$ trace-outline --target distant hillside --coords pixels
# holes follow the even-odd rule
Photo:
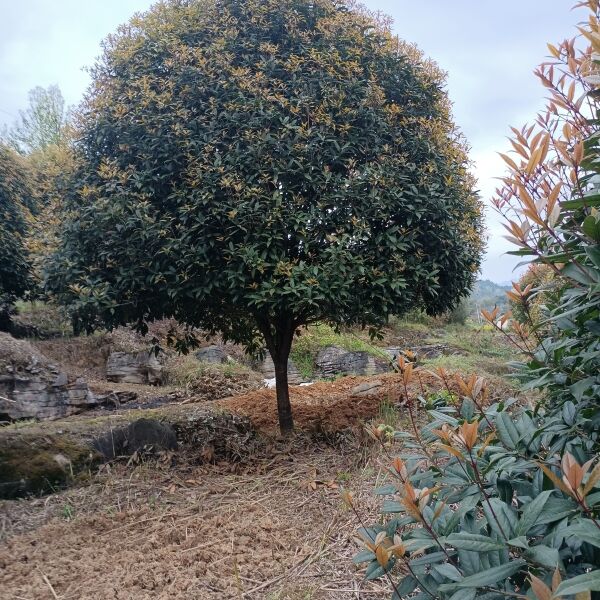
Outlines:
[[[488,280],[478,280],[475,284],[473,291],[468,300],[469,310],[470,315],[475,317],[482,309],[491,310],[497,305],[502,313],[509,309],[506,291],[510,289],[510,285],[506,284],[498,284]]]

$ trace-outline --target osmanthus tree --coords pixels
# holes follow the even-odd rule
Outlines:
[[[30,262],[25,242],[25,237],[28,230],[27,207],[31,200],[31,191],[26,167],[21,158],[9,148],[0,144],[0,330],[7,332],[10,328],[10,318],[15,300],[23,295],[31,286]]]
[[[258,353],[265,345],[274,360],[281,431],[293,429],[287,382],[287,362],[294,334],[300,327],[318,321],[378,328],[388,317],[418,305],[433,314],[449,309],[468,292],[478,267],[482,248],[482,211],[468,172],[464,144],[452,122],[442,73],[415,49],[397,40],[382,22],[337,0],[170,0],[133,19],[105,41],[104,54],[93,69],[93,84],[81,109],[76,187],[71,197],[61,246],[48,269],[46,285],[90,324],[97,318],[110,326],[134,321],[144,331],[146,320],[168,316],[217,333]]]

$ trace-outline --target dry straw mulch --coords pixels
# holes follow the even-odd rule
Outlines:
[[[381,478],[382,471],[369,465],[373,450],[359,445],[351,434],[338,446],[328,445],[301,434],[289,442],[277,441],[247,465],[198,465],[194,457],[176,456],[133,467],[117,464],[99,474],[91,485],[35,500],[0,503],[0,530],[6,539],[0,547],[0,586],[3,598],[36,600],[43,598],[111,600],[248,599],[290,600],[386,597],[380,583],[366,583],[350,561],[357,548],[352,538],[357,525],[352,515],[341,506],[338,487],[342,478],[355,491],[364,511],[375,516],[377,503],[370,491]]]

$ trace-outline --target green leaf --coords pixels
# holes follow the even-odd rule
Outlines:
[[[375,555],[372,551],[368,550],[362,550],[354,556],[352,560],[355,564],[359,564],[365,562],[369,562],[375,559]]]
[[[569,262],[560,272],[560,274],[586,286],[592,285],[596,283],[600,280],[600,277],[596,271],[580,263]]]
[[[475,600],[477,596],[477,591],[473,589],[466,590],[459,590],[452,595],[448,600]]]
[[[577,209],[585,207],[593,207],[600,206],[600,194],[595,194],[593,195],[585,196],[581,197],[581,198],[563,201],[561,203],[561,208],[566,209]]]
[[[434,570],[444,577],[453,581],[457,582],[462,580],[463,576],[457,568],[453,565],[449,563],[442,563],[444,564],[434,566]]]
[[[392,484],[388,484],[377,488],[375,488],[374,493],[376,495],[389,495],[394,494],[398,491],[396,486]]]
[[[390,560],[385,570],[377,561],[373,561],[367,568],[365,576],[367,580],[371,581],[372,580],[377,579],[381,577],[385,574],[386,570],[390,569],[393,561]]]
[[[516,449],[520,436],[511,416],[507,412],[502,412],[497,415],[495,422],[500,440],[510,449]]]
[[[492,539],[492,538],[477,534],[463,533],[456,533],[449,535],[446,539],[447,543],[458,549],[479,552],[487,552],[505,549],[505,545],[501,542]]]
[[[439,586],[440,591],[452,591],[456,589],[471,588],[478,588],[493,585],[500,581],[502,581],[513,575],[527,565],[526,561],[521,559],[517,559],[497,567],[492,568],[468,577],[459,582],[451,584],[443,584]]]
[[[540,494],[530,502],[526,504],[514,533],[518,536],[525,535],[531,528],[537,524],[538,519],[543,511],[553,491],[549,490],[550,491],[545,491]]]
[[[417,580],[411,575],[407,575],[409,576],[404,577],[397,586],[397,590],[400,595],[400,599],[407,595],[411,594],[416,588],[418,584]]]
[[[423,555],[414,559],[410,560],[409,563],[412,566],[420,566],[438,563],[441,562],[447,558],[446,553],[439,551],[441,552],[435,552],[428,554]]]
[[[568,527],[567,532],[580,540],[588,543],[600,548],[600,531],[592,521],[587,518]]]
[[[592,390],[593,386],[596,382],[596,376],[592,376],[581,380],[569,386],[571,392],[577,401],[581,401],[584,395],[588,390]]]
[[[483,502],[482,507],[484,513],[487,521],[492,530],[501,538],[510,538],[514,537],[514,529],[517,525],[517,517],[513,509],[498,498],[490,498],[488,502]]]
[[[594,215],[590,215],[585,218],[583,223],[582,228],[584,232],[588,237],[597,242],[600,242],[600,221],[596,219]]]
[[[526,559],[548,568],[553,569],[561,565],[561,562],[558,550],[544,545],[537,545],[530,548],[523,553]]]
[[[586,591],[600,591],[600,570],[596,570],[589,572],[564,581],[559,585],[555,593],[555,596],[571,595]]]
[[[596,267],[600,268],[600,245],[595,245],[593,246],[587,246],[585,249],[586,253]]]

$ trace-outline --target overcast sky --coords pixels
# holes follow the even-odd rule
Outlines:
[[[471,146],[471,156],[482,195],[488,205],[496,185],[494,178],[503,174],[503,165],[496,152],[506,150],[509,127],[531,121],[543,104],[544,90],[532,74],[533,68],[547,56],[546,42],[557,42],[574,34],[576,22],[586,15],[571,10],[573,0],[367,0],[363,4],[374,10],[379,10],[392,16],[395,30],[402,38],[416,43],[448,73],[448,87],[456,121],[464,132]],[[101,40],[135,12],[149,8],[151,0],[0,0],[0,125],[12,122],[27,102],[27,92],[35,86],[59,85],[68,104],[77,104],[89,81],[85,67],[90,66],[99,53]],[[488,210],[489,247],[481,276],[497,282],[510,281],[516,260],[504,254],[511,247],[502,238],[502,229],[492,211]]]

